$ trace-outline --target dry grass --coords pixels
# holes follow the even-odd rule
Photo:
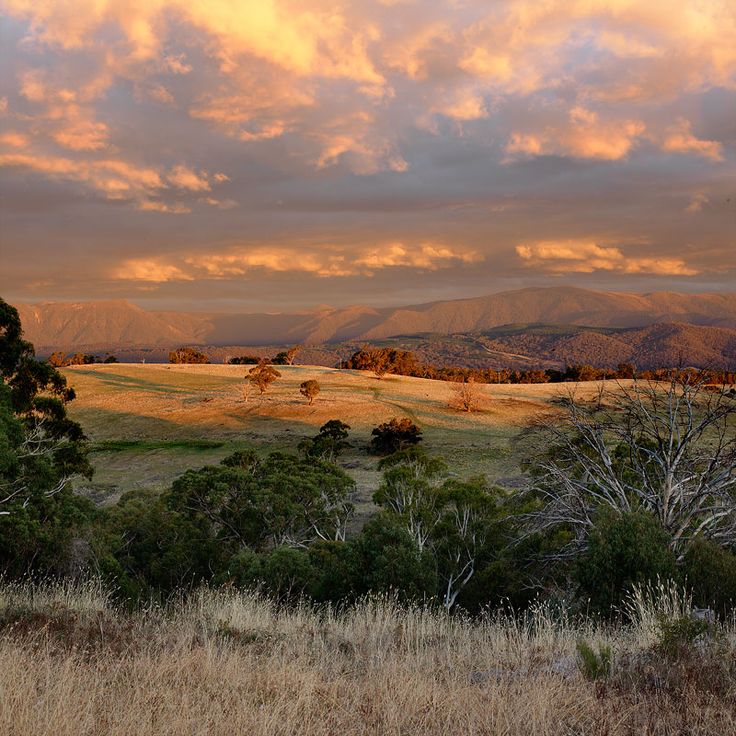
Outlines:
[[[606,629],[587,622],[573,622],[541,606],[522,621],[497,616],[474,622],[422,608],[402,608],[383,598],[342,611],[284,610],[254,594],[203,590],[165,610],[152,610],[129,617],[113,609],[103,591],[91,584],[78,593],[70,587],[5,587],[0,594],[0,733],[10,736],[125,734],[130,736],[208,734],[336,734],[550,734],[727,734],[736,731],[733,687],[716,695],[692,682],[674,693],[666,689],[615,685],[616,671],[610,684],[586,682],[573,664],[578,639],[612,646],[617,664],[648,646],[646,626]],[[653,601],[641,599],[643,619],[654,619]],[[729,656],[733,656],[734,631],[725,631]]]

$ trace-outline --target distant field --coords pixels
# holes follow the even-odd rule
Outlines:
[[[137,488],[165,489],[185,469],[216,463],[236,449],[251,445],[265,452],[276,449],[295,450],[300,439],[313,436],[325,421],[336,418],[351,424],[354,447],[341,458],[341,464],[356,480],[360,496],[359,511],[368,512],[371,494],[378,482],[377,459],[366,452],[372,427],[395,416],[408,416],[423,428],[425,449],[443,456],[457,475],[486,474],[491,481],[508,486],[518,485],[521,475],[519,462],[524,455],[523,430],[536,415],[557,411],[549,401],[571,385],[482,385],[484,405],[482,411],[470,414],[449,409],[450,385],[445,382],[389,375],[379,381],[372,373],[303,366],[279,367],[282,376],[263,397],[252,390],[247,401],[243,397],[245,366],[213,365],[117,364],[70,367],[63,370],[78,396],[70,406],[71,416],[81,423],[92,443],[96,474],[91,482],[84,481],[76,486],[102,504],[116,500],[122,492]],[[323,390],[310,408],[299,392],[300,382],[316,378]],[[597,384],[580,384],[581,392],[595,392]]]

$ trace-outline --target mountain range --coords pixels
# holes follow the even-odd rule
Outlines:
[[[447,358],[469,352],[461,346],[471,344],[479,351],[471,362],[501,360],[541,364],[571,361],[608,365],[636,358],[661,365],[682,362],[706,365],[732,365],[736,357],[736,293],[685,294],[672,292],[634,293],[606,292],[567,287],[520,289],[477,298],[433,302],[412,306],[379,308],[356,306],[287,313],[214,314],[146,311],[127,301],[54,302],[18,305],[25,334],[41,355],[53,350],[78,351],[123,351],[130,354],[145,349],[158,354],[178,345],[223,346],[275,346],[301,343],[307,346],[331,346],[340,353],[337,345],[388,341],[397,345],[410,336],[433,335],[435,339],[423,342],[430,355],[440,344]]]
[[[597,327],[638,327],[665,322],[728,327],[736,327],[736,293],[687,294],[668,292],[642,294],[594,291],[567,287],[543,287],[504,292],[479,298],[432,302],[414,306],[378,308],[357,306],[288,313],[213,314],[174,312],[148,312],[127,301],[54,302],[18,305],[26,337],[39,347],[72,347],[166,346],[174,344],[271,344],[297,342],[313,345],[348,340],[367,340],[424,333],[448,334],[478,332],[512,324],[558,324]]]

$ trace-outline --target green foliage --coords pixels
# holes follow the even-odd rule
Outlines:
[[[340,538],[344,533],[344,526],[353,509],[347,498],[354,488],[354,482],[340,468],[325,461],[303,458],[283,453],[273,453],[262,460],[245,451],[225,459],[220,466],[188,471],[175,481],[166,499],[170,507],[207,526],[211,537],[229,548],[248,547],[257,551],[282,544],[303,544],[318,538],[329,539]]]
[[[354,566],[360,573],[360,578],[356,583],[356,593],[392,591],[404,599],[415,600],[434,597],[437,589],[437,578],[434,562],[430,555],[421,553],[406,529],[396,520],[385,514],[379,514],[368,522],[361,533],[351,544],[351,551],[354,556]]]
[[[169,508],[161,497],[153,492],[141,490],[125,494],[115,506],[105,510],[96,528],[93,543],[98,572],[114,584],[123,599],[135,602],[166,594],[210,579],[213,572],[223,565],[223,550],[210,535],[207,526],[197,519],[193,519]]]
[[[597,653],[587,642],[579,641],[577,647],[578,665],[582,674],[586,680],[593,681],[606,679],[611,675],[612,661],[612,651],[610,646],[606,645],[599,645]]]
[[[383,423],[372,430],[371,448],[374,453],[382,455],[388,455],[408,448],[419,443],[422,439],[422,430],[407,417],[401,419],[394,417],[389,422]]]
[[[731,551],[711,541],[698,539],[690,547],[686,553],[683,565],[683,573],[686,583],[692,594],[694,603],[701,607],[711,607],[723,616],[731,612],[736,604],[736,555]]]
[[[79,474],[91,477],[92,469],[87,459],[87,449],[81,426],[67,417],[66,404],[75,397],[63,375],[52,365],[36,360],[32,345],[22,339],[22,331],[17,311],[0,298],[0,456],[0,567],[9,575],[21,575],[30,571],[63,572],[71,562],[74,537],[95,513],[91,503],[74,495],[70,483],[72,476]]]
[[[633,512],[622,514],[600,510],[595,526],[589,536],[587,548],[576,561],[574,575],[580,587],[581,595],[589,600],[590,610],[603,615],[611,615],[633,586],[676,577],[676,558],[668,546],[669,537],[653,516],[644,512]]]
[[[181,347],[169,353],[169,363],[176,364],[205,364],[210,362],[210,361],[207,355],[191,347]]]
[[[240,587],[249,588],[258,587],[276,597],[284,599],[295,599],[312,593],[317,577],[317,573],[306,550],[281,546],[266,553],[259,554],[247,549],[242,550],[229,560],[226,576],[228,581]]]
[[[683,616],[672,618],[661,614],[658,618],[658,636],[655,650],[666,658],[672,660],[682,659],[688,654],[697,640],[710,632],[712,627],[707,621],[694,619],[690,616]]]
[[[334,462],[344,450],[352,446],[347,440],[349,434],[350,426],[340,420],[334,419],[325,423],[320,429],[318,434],[313,438],[302,440],[297,447],[306,457],[326,460]]]

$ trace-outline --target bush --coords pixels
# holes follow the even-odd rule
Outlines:
[[[683,565],[685,581],[691,591],[694,603],[701,607],[712,607],[722,616],[728,615],[736,603],[736,554],[710,541],[699,539],[692,544],[686,553]]]
[[[368,522],[358,537],[350,543],[353,560],[353,566],[359,573],[356,593],[360,593],[393,591],[406,600],[418,600],[427,597],[434,597],[438,584],[437,576],[433,561],[430,556],[422,554],[405,528],[385,514],[380,514]]]
[[[393,418],[388,422],[382,424],[372,430],[371,448],[374,453],[385,455],[400,451],[417,444],[422,440],[422,430],[407,417],[401,419]]]
[[[668,547],[669,537],[653,516],[644,512],[633,512],[623,515],[601,510],[598,516],[595,526],[589,537],[587,549],[577,560],[574,572],[582,596],[588,599],[592,611],[609,616],[635,585],[654,582],[659,578],[663,579],[674,578],[676,574],[676,562],[674,554]]]
[[[325,423],[314,438],[309,438],[302,440],[297,447],[307,458],[314,458],[334,462],[343,451],[352,445],[346,440],[349,434],[350,426],[340,420],[334,419]]]
[[[208,357],[203,353],[191,347],[181,347],[169,353],[169,363],[176,364],[206,364],[210,362]]]

